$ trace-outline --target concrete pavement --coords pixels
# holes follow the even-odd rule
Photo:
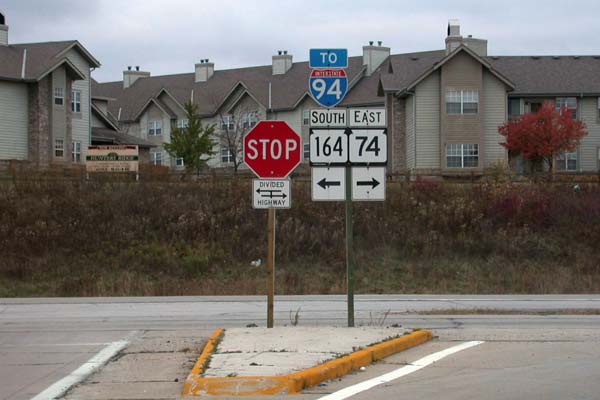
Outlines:
[[[264,326],[266,307],[264,296],[236,297],[131,298],[105,299],[0,299],[0,399],[28,399],[71,372],[109,343],[135,333],[140,345],[155,348],[156,341],[178,341],[187,344],[172,351],[179,361],[171,363],[172,370],[160,379],[156,376],[153,385],[165,390],[147,393],[145,398],[176,398],[179,379],[185,378],[183,365],[196,357],[198,353],[183,350],[200,346],[216,327],[241,327],[251,323]],[[538,365],[548,368],[548,376],[560,377],[578,373],[591,378],[586,371],[600,371],[600,363],[582,358],[580,351],[589,347],[591,355],[599,345],[600,315],[559,315],[537,316],[509,315],[474,315],[464,316],[406,315],[406,311],[422,311],[455,308],[461,309],[489,308],[510,310],[600,309],[600,296],[383,296],[356,296],[357,325],[377,324],[389,310],[385,325],[399,324],[406,328],[432,328],[440,337],[440,341],[422,346],[425,352],[436,346],[467,340],[486,340],[486,344],[469,352],[485,358],[491,342],[497,342],[506,355],[514,354],[522,369],[521,377],[532,376],[527,386],[536,388],[539,377],[534,373]],[[294,312],[300,308],[299,326],[341,326],[345,325],[345,296],[276,296],[276,325],[290,324],[290,311]],[[551,354],[541,343],[550,342],[558,354],[532,366],[518,356],[524,351],[518,343],[530,343],[538,354]],[[361,373],[330,385],[325,390],[333,392],[337,384],[346,385],[379,368],[390,368],[381,362]],[[559,368],[561,356],[577,361],[566,372]],[[575,393],[576,376],[571,376],[572,385],[566,388]],[[121,384],[122,398],[127,398],[125,389],[132,385]],[[132,355],[127,368],[131,370],[136,356]],[[470,379],[467,384],[476,384],[477,379]],[[414,377],[429,371],[415,372]],[[315,399],[317,394],[304,395]],[[143,398],[137,393],[133,398]]]

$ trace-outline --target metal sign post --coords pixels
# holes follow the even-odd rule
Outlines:
[[[273,328],[274,322],[274,297],[275,275],[275,239],[276,217],[276,210],[272,208],[268,208],[268,244],[267,267],[268,272],[267,275],[267,290],[268,294],[267,299],[267,328]]]
[[[347,282],[347,301],[348,323],[348,327],[354,327],[354,257],[353,234],[353,212],[352,189],[352,169],[350,166],[346,166],[346,172],[345,176],[346,180],[345,206],[346,228],[346,260]]]

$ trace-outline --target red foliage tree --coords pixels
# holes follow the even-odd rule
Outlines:
[[[555,157],[562,153],[574,151],[579,144],[582,138],[588,134],[585,124],[578,120],[573,119],[571,113],[565,107],[558,112],[552,102],[545,102],[538,112],[526,114],[518,118],[510,119],[499,127],[499,133],[505,137],[506,142],[501,144],[510,151],[518,153],[532,162],[533,166],[541,166],[544,161],[549,165],[550,171],[554,171],[553,164]]]

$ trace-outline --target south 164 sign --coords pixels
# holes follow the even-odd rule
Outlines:
[[[310,92],[315,101],[321,105],[328,108],[333,107],[340,103],[346,95],[348,87],[348,81],[346,71],[342,69],[316,69],[311,72],[309,80],[309,86]]]

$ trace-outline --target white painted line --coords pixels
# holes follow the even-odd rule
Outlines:
[[[469,341],[432,354],[422,358],[408,365],[395,370],[391,372],[369,380],[348,387],[318,399],[320,400],[342,400],[382,384],[386,383],[417,371],[442,359],[458,352],[478,345],[484,343],[483,341]]]
[[[100,368],[129,344],[128,338],[133,335],[129,335],[126,339],[113,342],[99,352],[93,357],[83,364],[69,375],[58,381],[30,400],[53,400],[58,398],[65,394],[71,387],[81,382]]]

